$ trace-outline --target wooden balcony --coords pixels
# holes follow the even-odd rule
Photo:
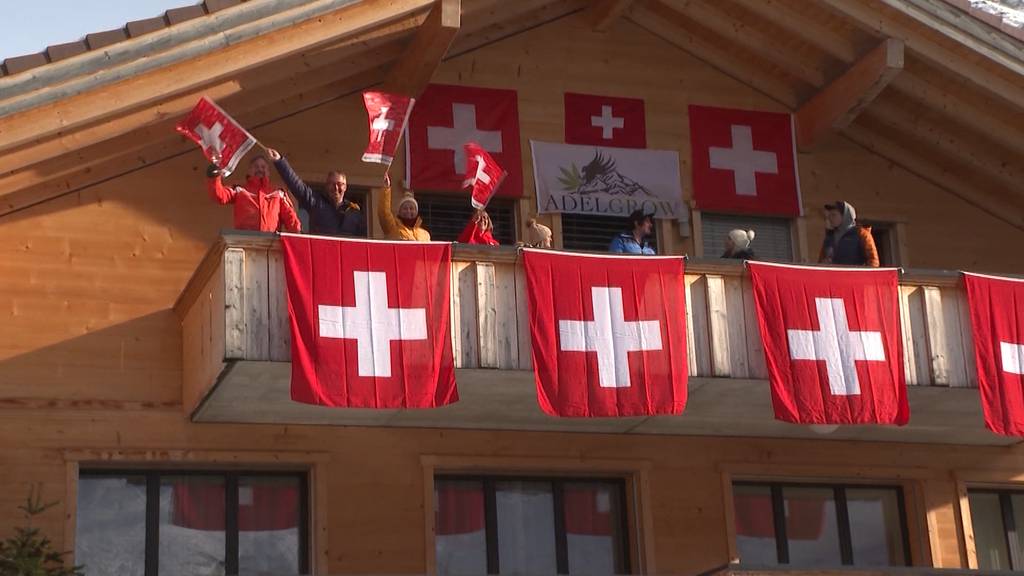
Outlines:
[[[196,422],[293,423],[582,431],[617,433],[739,435],[1002,445],[1015,443],[983,429],[966,303],[958,275],[953,272],[906,271],[900,287],[905,369],[910,388],[911,422],[907,427],[851,426],[833,430],[782,423],[773,420],[762,345],[756,322],[749,277],[740,263],[720,260],[689,261],[686,272],[689,363],[689,405],[682,416],[609,419],[557,419],[542,414],[536,404],[531,361],[524,274],[515,249],[456,245],[453,251],[452,276],[453,345],[461,402],[434,410],[372,410],[324,408],[293,403],[289,400],[290,344],[282,253],[277,238],[271,235],[234,232],[225,234],[204,259],[174,307],[182,320],[184,361],[183,404],[188,415]]]
[[[976,570],[956,569],[942,569],[923,567],[893,567],[857,568],[853,567],[828,569],[803,569],[788,567],[774,567],[760,568],[736,566],[723,568],[700,574],[699,576],[976,576],[983,573]],[[1007,571],[985,571],[984,576],[1010,576],[1017,573]]]

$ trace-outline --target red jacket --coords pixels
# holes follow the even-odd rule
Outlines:
[[[472,244],[499,245],[499,242],[495,239],[490,231],[483,231],[475,221],[470,221],[459,236],[456,242],[463,243]]]
[[[221,204],[234,203],[234,228],[244,230],[256,230],[266,232],[300,232],[301,224],[289,197],[282,189],[272,189],[268,178],[249,178],[244,186],[224,186],[219,176],[208,180],[209,193],[214,200]]]

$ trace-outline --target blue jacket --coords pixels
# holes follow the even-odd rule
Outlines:
[[[645,239],[642,244],[637,242],[632,233],[624,232],[613,238],[609,247],[609,251],[613,253],[638,254],[645,255],[654,255],[655,251]]]
[[[357,204],[345,201],[339,207],[335,207],[327,198],[313,190],[293,171],[286,159],[283,157],[274,163],[278,172],[291,192],[295,196],[299,206],[309,213],[309,233],[332,236],[344,236],[365,237],[367,232],[366,221]]]

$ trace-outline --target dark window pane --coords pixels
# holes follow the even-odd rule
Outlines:
[[[300,478],[292,476],[239,477],[238,486],[239,566],[240,574],[253,575],[273,574],[278,575],[298,574],[300,569],[299,547],[301,484]]]
[[[786,514],[786,526],[789,548],[789,563],[798,566],[838,566],[842,564],[833,488],[787,487],[783,488],[784,505]]]
[[[608,252],[611,241],[619,234],[628,230],[628,222],[625,217],[573,214],[561,214],[563,245],[564,249],[603,252]],[[657,251],[657,235],[653,234],[647,238],[648,243]]]
[[[114,574],[129,576],[141,576],[145,569],[146,503],[146,482],[143,476],[118,477],[84,475],[79,479],[78,492],[75,549],[75,562],[86,566],[86,572],[88,576]]]
[[[778,560],[771,490],[770,486],[737,485],[733,488],[737,544],[740,560],[743,564],[768,566],[778,564]]]
[[[162,476],[160,482],[159,571],[160,576],[190,576],[196,574],[222,574],[225,568],[225,484],[223,476]]]
[[[431,235],[431,240],[454,242],[468,223],[473,211],[468,195],[421,194],[417,193],[416,198],[423,224]],[[501,245],[511,245],[515,243],[516,233],[515,226],[514,203],[507,199],[494,199],[489,203],[487,210],[494,227],[492,234]]]
[[[983,570],[1010,570],[1010,565],[999,495],[995,493],[985,493],[969,492],[969,504],[977,553],[978,567]]]
[[[435,483],[435,551],[437,571],[438,575],[482,575],[487,573],[486,540],[486,531],[484,511],[484,497],[482,483],[478,481],[447,480],[438,478]]]
[[[849,517],[854,565],[861,566],[894,566],[905,565],[906,561],[897,493],[891,489],[848,488],[846,492],[847,508]]]
[[[598,575],[623,573],[625,564],[623,557],[625,551],[620,549],[622,519],[622,508],[619,486],[607,483],[585,482],[569,482],[563,486],[564,509],[568,548],[569,574],[587,574]]]
[[[555,574],[557,570],[555,547],[553,500],[551,484],[547,482],[504,481],[496,483],[496,500],[500,574]]]

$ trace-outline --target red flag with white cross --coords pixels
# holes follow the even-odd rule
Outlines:
[[[367,147],[362,157],[363,162],[382,164],[389,167],[392,162],[414,104],[414,99],[404,96],[373,91],[363,92],[364,104],[367,111],[369,127],[369,134]]]
[[[545,413],[556,416],[587,417],[629,416],[682,413],[687,398],[687,373],[685,319],[685,298],[683,284],[684,261],[679,257],[641,257],[568,254],[542,250],[524,250],[524,262],[529,305],[534,369],[539,405]]]
[[[410,119],[407,140],[407,171],[412,189],[463,191],[467,163],[465,144],[475,142],[509,173],[499,192],[498,197],[519,198],[522,194],[522,166],[517,97],[517,92],[510,90],[431,84],[420,96]]]
[[[484,209],[495,194],[507,176],[507,172],[478,144],[474,142],[470,142],[465,145],[465,152],[467,160],[464,187],[471,188],[471,205],[478,209]]]
[[[640,99],[592,95],[566,92],[564,97],[565,115],[565,142],[571,144],[593,145],[626,148],[646,148],[646,130],[644,101]]]
[[[690,105],[689,110],[694,197],[697,208],[704,211],[789,216],[800,216],[801,207],[792,118],[789,114]]]
[[[909,418],[900,327],[898,296],[898,271],[894,269],[852,269],[793,266],[750,262],[749,267],[752,279],[757,316],[767,363],[776,418],[788,422],[812,424],[906,424]]]
[[[176,125],[176,130],[199,145],[207,159],[223,170],[225,176],[234,171],[238,163],[252,147],[257,140],[252,136],[214,102],[204,96],[199,101],[187,117]]]
[[[292,341],[291,398],[298,402],[327,406],[371,408],[431,408],[458,401],[451,344],[449,307],[450,247],[449,243],[420,243],[335,239],[282,234]]]
[[[1010,436],[1024,436],[1024,280],[963,273],[971,317],[979,387],[986,426],[995,433]]]

